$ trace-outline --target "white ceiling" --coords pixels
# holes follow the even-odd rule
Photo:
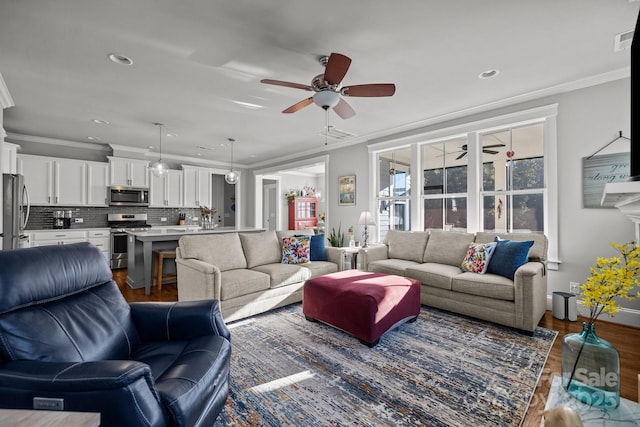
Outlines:
[[[4,128],[11,133],[87,142],[88,135],[99,138],[99,143],[158,149],[158,131],[153,122],[165,123],[165,132],[178,135],[163,139],[164,157],[185,156],[227,161],[231,155],[224,145],[228,137],[236,138],[234,153],[237,164],[256,165],[298,153],[324,150],[325,113],[314,104],[294,114],[281,114],[284,109],[310,95],[307,91],[259,83],[264,78],[309,84],[313,76],[324,71],[316,58],[336,51],[350,57],[353,62],[342,84],[395,83],[398,90],[392,98],[348,98],[357,115],[345,121],[330,112],[330,123],[338,129],[356,135],[341,142],[329,139],[329,146],[383,136],[444,117],[551,93],[583,79],[604,80],[628,75],[631,51],[613,52],[614,35],[634,29],[640,3],[628,0],[542,0],[531,3],[513,0],[441,0],[435,1],[413,0],[326,0],[318,3],[305,0],[106,0],[1,0],[0,5],[0,70],[16,106],[5,110]],[[110,52],[128,56],[135,62],[130,67],[115,64],[107,59]],[[477,76],[488,69],[500,69],[498,76],[483,80]],[[107,126],[93,123],[92,118],[111,122]],[[235,102],[261,105],[256,110]]]

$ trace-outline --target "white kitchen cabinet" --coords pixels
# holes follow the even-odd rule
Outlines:
[[[107,189],[109,182],[109,172],[108,163],[94,162],[87,162],[87,169],[86,173],[87,177],[86,188],[87,200],[87,205],[94,206],[107,206]]]
[[[83,242],[87,241],[86,231],[82,230],[77,230],[61,229],[59,230],[45,230],[35,231],[31,233],[31,247],[54,245],[70,244],[75,243]]]
[[[6,142],[3,142],[2,145],[2,166],[1,164],[2,173],[9,173],[13,174],[17,173],[17,153],[18,145]]]
[[[31,205],[46,205],[79,206],[85,205],[84,189],[85,181],[85,162],[71,159],[51,158],[42,156],[20,155],[18,159],[18,172],[24,175],[25,184],[29,191]]]
[[[212,172],[210,169],[183,165],[184,193],[184,207],[196,208],[202,206],[211,207],[211,180]]]
[[[158,177],[152,174],[151,174],[150,197],[150,207],[182,207],[183,174],[181,170],[167,170],[167,173]]]
[[[110,229],[93,229],[86,232],[86,237],[87,241],[100,249],[107,262],[110,262],[111,257],[110,254]]]
[[[114,186],[149,187],[149,162],[145,160],[131,159],[115,157],[108,157],[110,168],[110,185]]]

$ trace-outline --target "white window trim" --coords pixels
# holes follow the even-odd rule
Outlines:
[[[557,120],[558,104],[548,105],[439,129],[415,133],[409,136],[394,138],[368,146],[370,167],[370,195],[369,206],[377,206],[378,184],[377,157],[382,152],[404,148],[410,146],[412,151],[411,174],[412,190],[422,188],[423,180],[421,169],[420,147],[427,142],[432,143],[457,137],[478,138],[480,134],[510,127],[517,127],[538,122],[544,122],[544,144],[543,149],[545,162],[544,173],[545,184],[544,201],[545,206],[544,227],[549,240],[548,255],[548,269],[557,270],[560,264],[558,248],[558,193],[557,180],[558,176],[557,147]],[[421,201],[422,197],[421,191],[411,191],[411,230],[421,230],[423,226]],[[480,194],[469,188],[467,204],[480,205]],[[467,226],[470,232],[476,232],[481,228],[477,218],[468,220]],[[475,159],[480,155],[475,148],[476,144],[469,144],[469,157]],[[478,173],[471,170],[467,173]]]

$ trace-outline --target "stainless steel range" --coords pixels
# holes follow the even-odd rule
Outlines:
[[[128,263],[127,246],[127,231],[139,231],[147,229],[151,227],[147,222],[147,214],[108,214],[108,224],[111,229],[111,256],[110,265],[112,269],[116,269],[127,268]]]

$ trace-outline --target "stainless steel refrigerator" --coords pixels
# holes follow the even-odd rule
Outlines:
[[[28,236],[23,233],[25,229],[28,221],[30,208],[27,188],[24,184],[24,176],[17,174],[3,174],[3,243],[2,250],[29,246]]]

